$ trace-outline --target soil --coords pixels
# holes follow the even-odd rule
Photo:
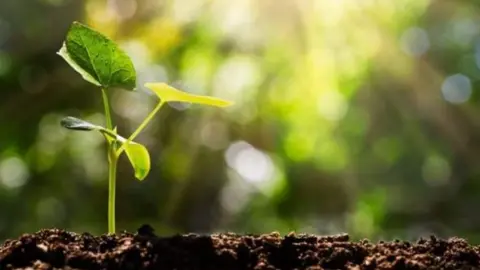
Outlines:
[[[239,235],[230,233],[206,235],[191,234],[162,237],[156,236],[150,226],[144,225],[134,234],[125,232],[115,235],[104,235],[96,237],[87,233],[79,234],[57,229],[42,230],[33,234],[25,234],[15,240],[7,240],[0,248],[0,269],[220,269],[224,270],[247,269],[348,269],[353,270],[372,269],[480,269],[480,246],[472,246],[461,238],[440,239],[433,236],[427,239],[420,239],[414,243],[396,240],[391,242],[350,241],[349,236],[345,234],[332,236],[321,236],[290,233],[283,237],[276,233],[260,235]]]

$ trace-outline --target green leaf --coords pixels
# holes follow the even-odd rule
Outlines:
[[[74,22],[68,31],[66,39],[58,54],[63,57],[68,64],[79,73],[81,74],[83,78],[93,84],[106,88],[118,87],[128,90],[134,90],[136,86],[136,72],[132,62],[128,55],[115,43],[100,33],[78,22]]]
[[[119,140],[120,138],[124,141],[126,141],[126,139],[118,135],[117,136],[116,128],[112,131],[105,128],[74,117],[69,116],[64,118],[63,118],[60,123],[63,127],[68,129],[80,131],[90,131],[94,130],[98,131],[103,134],[108,142],[111,143],[116,140]]]
[[[233,103],[229,101],[214,97],[197,95],[191,94],[178,90],[171,86],[165,83],[146,83],[145,86],[153,91],[162,101],[169,102],[185,102],[192,103],[201,104],[220,107],[226,107],[232,105]]]
[[[134,142],[130,142],[129,144],[125,146],[125,151],[129,160],[133,167],[135,172],[135,177],[140,181],[145,179],[148,174],[150,170],[150,159],[148,150],[142,145]]]
[[[69,116],[62,119],[60,123],[61,125],[62,126],[68,129],[84,131],[98,130],[98,126],[92,124],[86,121],[73,117]]]

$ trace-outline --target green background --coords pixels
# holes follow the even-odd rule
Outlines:
[[[480,75],[480,6],[477,1],[410,0],[392,1],[201,0],[141,1],[119,0],[8,0],[0,2],[0,240],[45,228],[58,227],[78,232],[104,233],[107,229],[107,166],[104,140],[100,134],[73,132],[62,129],[59,124],[61,118],[70,114],[98,124],[104,124],[101,90],[84,81],[56,54],[72,21],[77,20],[94,28],[118,42],[132,58],[138,73],[138,91],[111,90],[109,95],[120,134],[129,135],[158,101],[143,85],[147,81],[168,82],[190,92],[215,96],[235,101],[235,106],[225,109],[174,104],[162,110],[137,140],[150,150],[153,170],[143,182],[136,181],[126,158],[121,158],[117,187],[117,229],[133,231],[148,222],[162,235],[187,232],[204,233],[226,231],[257,233],[277,231],[283,234],[293,231],[322,234],[347,232],[355,238],[388,239],[398,238],[411,239],[431,234],[466,237],[473,243],[480,243],[480,194],[480,112],[478,91]]]

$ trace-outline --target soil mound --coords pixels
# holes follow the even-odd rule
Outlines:
[[[276,233],[260,235],[242,235],[227,233],[204,235],[190,234],[167,237],[157,237],[150,226],[145,225],[134,234],[126,232],[114,235],[93,236],[87,233],[79,234],[57,229],[46,229],[33,234],[25,234],[15,240],[7,240],[0,248],[0,269],[220,269],[224,270],[247,269],[336,269],[365,270],[385,269],[480,269],[480,250],[478,246],[469,245],[465,240],[458,238],[440,239],[433,236],[428,239],[421,239],[414,243],[403,241],[382,242],[374,243],[364,240],[355,242],[350,240],[348,235],[321,236],[292,233],[283,237]]]

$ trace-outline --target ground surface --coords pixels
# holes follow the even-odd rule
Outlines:
[[[7,240],[0,248],[0,269],[218,269],[226,270],[245,269],[376,269],[480,269],[480,247],[470,245],[464,240],[457,238],[443,240],[432,237],[428,239],[421,239],[414,243],[400,241],[372,243],[367,241],[351,242],[348,235],[342,235],[322,237],[311,235],[298,235],[292,234],[282,237],[275,233],[256,236],[228,234],[217,234],[202,236],[193,234],[161,238],[154,236],[152,228],[144,226],[135,234],[123,233],[116,236],[105,235],[97,237],[87,234],[77,234],[56,229],[40,231],[34,234],[26,234],[15,240]]]

